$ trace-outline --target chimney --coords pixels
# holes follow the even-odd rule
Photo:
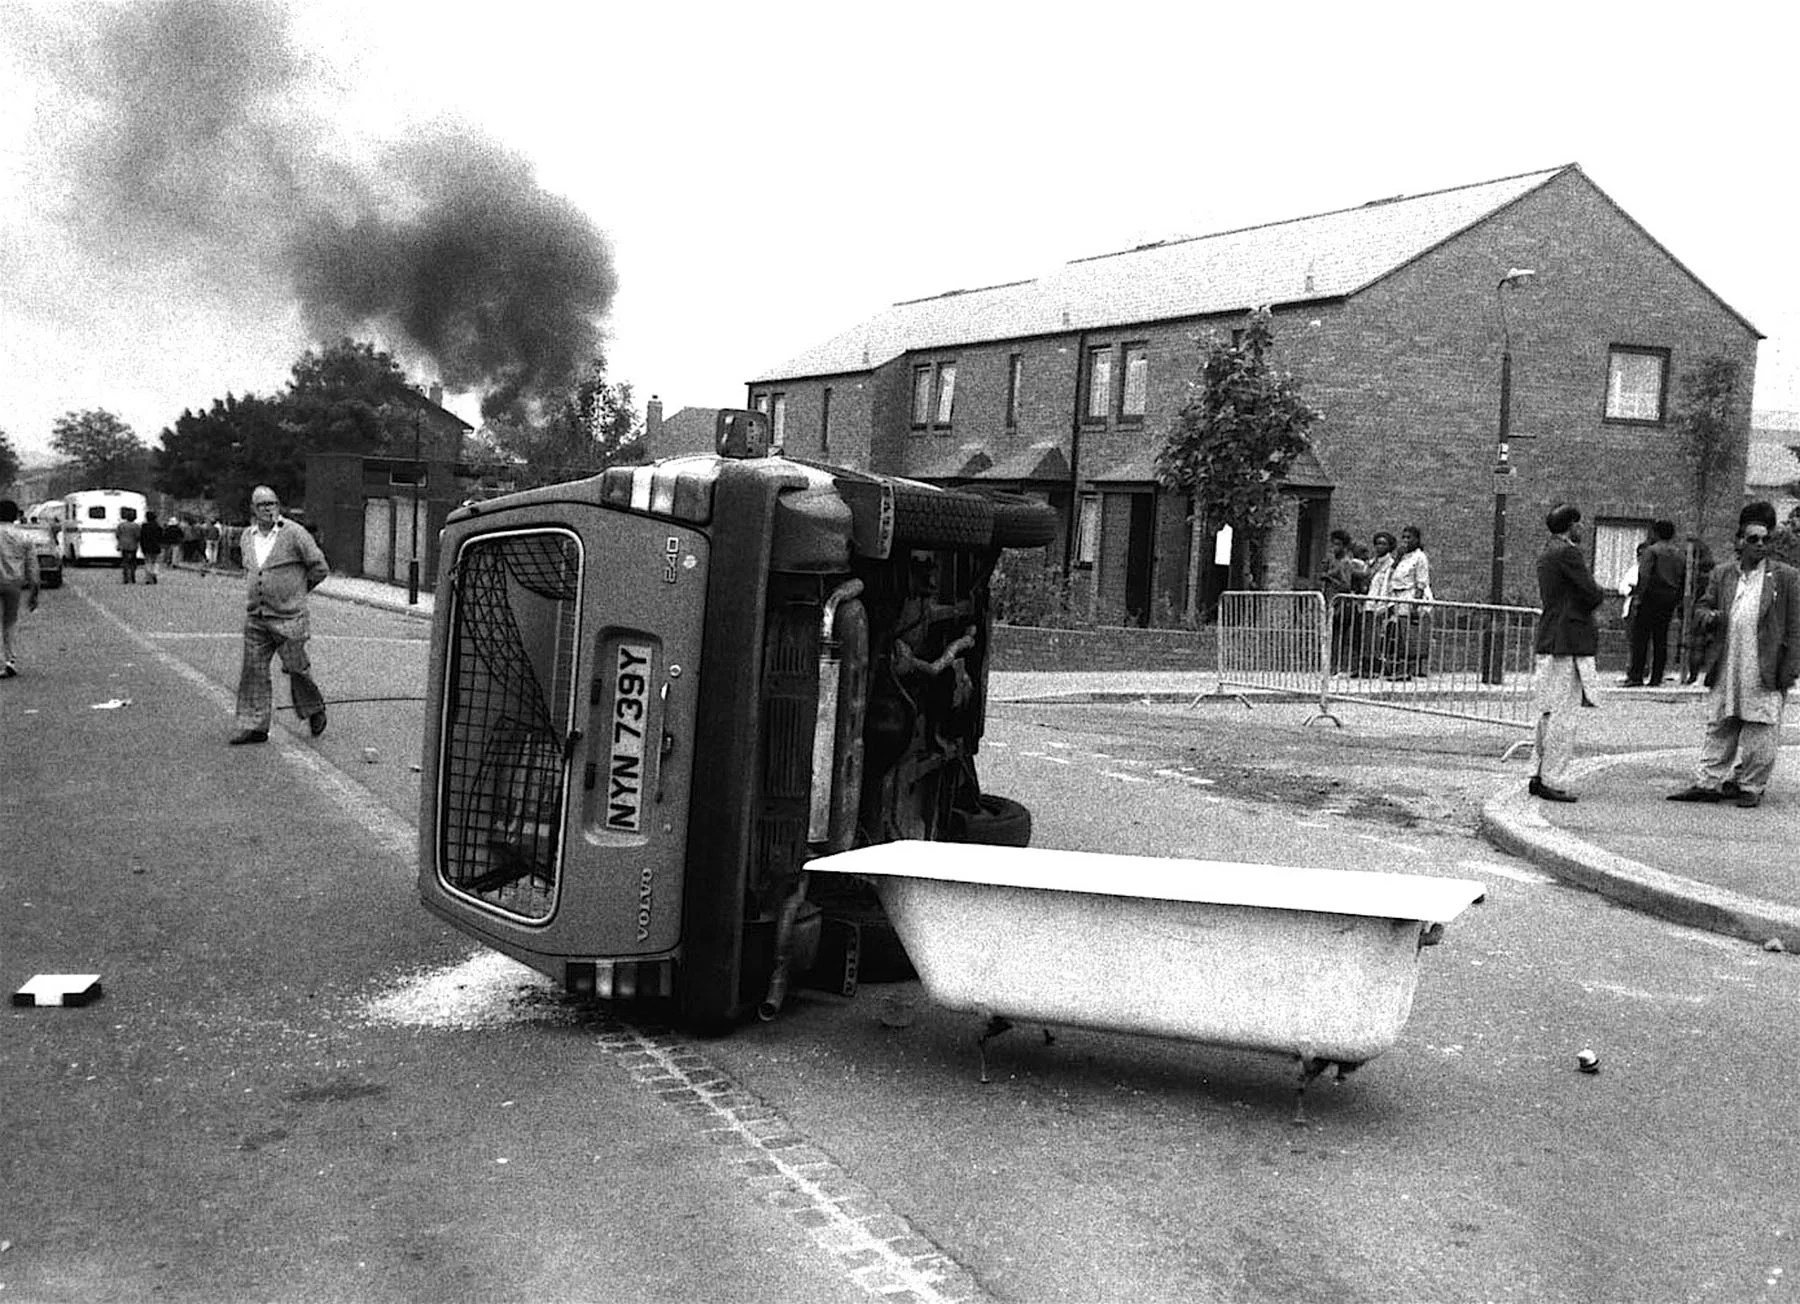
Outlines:
[[[644,442],[653,455],[660,440],[663,421],[663,404],[658,396],[652,395],[646,406]]]
[[[441,383],[434,382],[429,386],[428,395],[430,402],[441,407],[443,399],[443,388]]]

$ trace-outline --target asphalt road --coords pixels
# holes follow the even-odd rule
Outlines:
[[[1079,1031],[1012,1033],[989,1046],[993,1083],[977,1084],[972,1017],[929,1007],[912,984],[866,989],[853,1000],[802,992],[780,1020],[705,1043],[610,1023],[432,920],[415,903],[410,850],[425,627],[405,617],[319,601],[314,656],[333,724],[316,744],[299,729],[268,748],[225,748],[236,663],[236,586],[191,575],[128,590],[109,572],[76,572],[26,630],[26,675],[0,686],[0,977],[14,987],[37,971],[102,972],[107,995],[84,1010],[9,1009],[0,1055],[0,1300],[191,1299],[827,1300],[869,1298],[1049,1300],[1775,1300],[1795,1274],[1798,965],[1786,957],[1637,916],[1549,881],[1473,840],[1471,800],[1489,784],[1515,781],[1490,750],[1452,738],[1426,757],[1262,712],[1008,705],[992,716],[983,779],[1034,808],[1040,845],[1453,874],[1487,881],[1491,894],[1423,955],[1419,997],[1399,1045],[1341,1085],[1314,1088],[1305,1126],[1295,1126],[1293,1068],[1272,1058]],[[1583,1047],[1602,1055],[1598,1076],[1574,1070]]]

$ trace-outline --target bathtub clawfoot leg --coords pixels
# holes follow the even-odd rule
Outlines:
[[[1314,1059],[1302,1056],[1300,1060],[1301,1075],[1297,1091],[1295,1112],[1292,1121],[1295,1126],[1305,1126],[1307,1121],[1305,1113],[1305,1095],[1308,1085],[1332,1064],[1330,1060]]]
[[[996,1015],[991,1017],[984,1031],[978,1039],[977,1045],[980,1062],[980,1076],[979,1081],[983,1084],[988,1084],[991,1080],[988,1073],[985,1056],[985,1046],[989,1040],[1011,1030],[1013,1024],[1003,1016]]]

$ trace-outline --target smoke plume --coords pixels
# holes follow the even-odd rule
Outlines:
[[[482,392],[484,414],[520,413],[561,396],[598,349],[617,283],[609,245],[600,228],[569,202],[542,189],[528,160],[467,123],[439,120],[373,149],[344,137],[308,106],[323,73],[292,40],[285,11],[268,0],[158,0],[94,10],[94,22],[60,57],[87,110],[72,147],[64,219],[98,252],[132,266],[178,264],[223,296],[275,292],[297,302],[317,339],[372,328],[432,358],[450,389]]]

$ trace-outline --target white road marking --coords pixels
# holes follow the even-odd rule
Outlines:
[[[1130,783],[1150,783],[1149,779],[1144,776],[1109,770],[1100,771],[1103,776]]]
[[[1026,751],[1021,754],[1029,758],[1046,760],[1054,764],[1067,766],[1072,765],[1073,761],[1067,758],[1054,756],[1044,752]]]
[[[1180,781],[1196,786],[1213,786],[1217,780],[1177,769],[1160,768],[1153,771],[1154,776]]]
[[[1703,994],[1653,992],[1618,984],[1584,981],[1579,984],[1589,994],[1611,994],[1638,1001],[1659,1002],[1669,1002],[1694,1005],[1705,1004],[1709,998]]]

